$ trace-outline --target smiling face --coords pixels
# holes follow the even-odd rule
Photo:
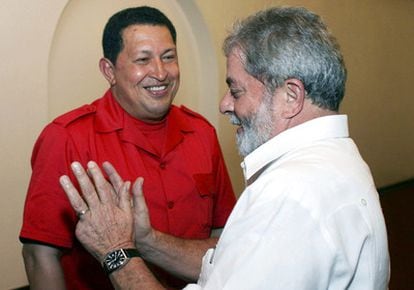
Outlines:
[[[229,87],[220,104],[220,109],[221,113],[228,115],[232,124],[239,126],[237,130],[237,142],[239,151],[242,156],[246,156],[258,147],[263,144],[277,134],[277,123],[280,113],[278,109],[281,107],[279,103],[280,95],[278,88],[273,95],[267,91],[265,85],[257,79],[247,73],[243,65],[243,57],[240,50],[236,48],[228,55],[227,62],[227,76],[226,81]]]
[[[177,92],[179,85],[179,73],[178,58],[174,42],[168,29],[164,26],[142,25],[131,25],[123,30],[123,48],[117,57],[116,64],[112,64],[108,59],[101,59],[100,66],[101,70],[105,77],[109,81],[114,96],[120,105],[132,116],[146,122],[156,122],[162,120],[166,115]]]

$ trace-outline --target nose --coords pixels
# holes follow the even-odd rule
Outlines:
[[[165,66],[167,65],[160,59],[156,59],[158,60],[154,60],[152,72],[153,77],[160,81],[165,80],[168,74],[168,72]]]
[[[235,111],[234,110],[234,102],[233,98],[230,93],[230,90],[228,89],[220,102],[219,109],[222,114],[224,114]]]

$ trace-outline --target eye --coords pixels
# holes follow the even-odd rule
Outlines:
[[[174,54],[167,54],[162,57],[162,58],[164,62],[171,62],[176,60],[176,55]]]
[[[148,57],[141,57],[137,58],[134,62],[138,64],[147,64],[150,60],[150,58]]]
[[[231,95],[234,99],[238,99],[241,96],[242,92],[242,91],[238,89],[234,89],[230,88],[229,91]]]

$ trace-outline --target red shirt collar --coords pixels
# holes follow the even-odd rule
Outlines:
[[[96,106],[96,112],[95,127],[98,132],[107,133],[119,130],[122,131],[120,135],[123,140],[134,144],[146,150],[149,148],[148,143],[142,133],[131,129],[134,128],[129,121],[132,117],[121,107],[115,99],[110,89],[104,94],[104,96],[93,104]],[[180,109],[174,105],[172,105],[167,115],[166,143],[164,152],[167,153],[174,149],[183,139],[185,134],[194,131],[194,128],[189,121],[185,114],[182,113]]]

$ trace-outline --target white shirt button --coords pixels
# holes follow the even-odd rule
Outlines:
[[[365,205],[366,207],[367,203],[365,199],[361,199],[361,203],[364,207]]]

